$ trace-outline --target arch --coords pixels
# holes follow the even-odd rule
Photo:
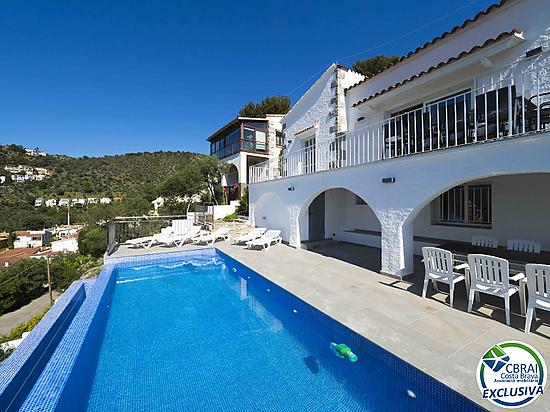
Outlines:
[[[231,164],[227,172],[227,174],[226,181],[228,186],[234,185],[239,183],[239,172],[237,168],[234,164]]]
[[[284,240],[288,240],[290,235],[291,223],[289,212],[282,199],[274,193],[269,192],[262,195],[255,204],[254,211],[254,222],[257,227],[265,227],[274,230],[281,230],[281,236]]]
[[[404,222],[405,225],[412,223],[420,211],[439,196],[454,187],[459,186],[474,181],[506,176],[525,175],[550,175],[550,171],[542,171],[538,172],[526,171],[525,172],[519,171],[507,171],[505,172],[481,174],[477,176],[470,176],[468,177],[446,182],[445,186],[441,186],[436,190],[432,191],[428,196],[414,207]]]
[[[380,221],[376,213],[362,196],[349,188],[340,186],[338,187],[328,187],[316,190],[308,197],[301,207],[298,216],[298,221],[300,241],[305,240],[309,240],[309,209],[314,200],[325,192],[325,238],[331,238],[369,246],[380,247],[380,234],[381,228]]]

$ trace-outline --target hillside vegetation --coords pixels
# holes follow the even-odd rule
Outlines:
[[[28,156],[21,146],[11,145],[0,149],[0,176],[7,176],[5,186],[0,189],[0,231],[10,232],[14,230],[35,230],[67,223],[67,209],[63,207],[34,207],[35,198],[54,199],[67,198],[109,197],[116,200],[109,205],[98,204],[87,205],[83,209],[71,208],[71,222],[84,222],[91,223],[110,219],[115,216],[147,213],[151,208],[151,201],[157,197],[157,187],[166,177],[195,160],[207,156],[189,152],[146,152],[96,158],[83,157],[79,158],[58,155],[36,156]],[[40,181],[13,182],[4,167],[21,165],[46,168],[51,174],[50,178]]]
[[[23,165],[46,168],[51,173],[51,177],[42,181],[29,181],[22,183],[15,183],[7,179],[5,185],[11,185],[13,190],[8,193],[4,191],[0,193],[2,199],[14,199],[30,201],[30,198],[93,197],[126,198],[141,192],[149,186],[154,187],[163,180],[165,176],[171,173],[194,158],[202,155],[189,152],[157,152],[131,153],[120,155],[95,158],[86,156],[79,158],[74,158],[60,155],[32,156],[26,155],[22,146],[10,145],[9,147],[0,149],[0,176],[4,175],[9,179],[10,173],[5,170],[5,166],[14,166]]]

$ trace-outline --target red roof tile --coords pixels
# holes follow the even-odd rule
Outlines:
[[[498,41],[502,40],[502,38],[516,34],[521,34],[522,30],[515,29],[509,32],[501,33],[497,38],[491,39],[486,40],[483,45],[479,46],[475,46],[468,51],[463,51],[457,57],[452,57],[445,62],[441,62],[435,66],[430,67],[428,70],[419,73],[394,85],[380,91],[351,105],[351,107],[355,107],[373,98],[383,94],[392,90],[407,83],[423,76],[446,65],[454,62],[480,49]]]
[[[428,42],[422,46],[402,57],[396,62],[389,65],[378,72],[369,77],[368,77],[349,87],[345,90],[349,90],[361,84],[375,76],[396,65],[400,63],[406,59],[416,54],[448,36],[451,35],[464,28],[469,24],[478,20],[479,18],[488,14],[493,10],[501,7],[505,4],[507,0],[501,0],[501,2],[493,4],[487,8],[487,10],[479,12],[473,19],[468,19],[464,21],[462,25],[454,27],[450,32],[448,31],[444,32],[441,36],[435,37],[432,41]]]

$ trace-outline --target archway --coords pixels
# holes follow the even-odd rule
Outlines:
[[[229,168],[226,175],[226,192],[229,200],[236,200],[240,198],[239,187],[238,182],[239,184],[239,174],[238,170],[236,166],[232,164]]]
[[[341,187],[335,187],[318,191],[311,195],[302,206],[299,216],[300,239],[303,248],[376,271],[380,270],[381,225],[375,213],[363,198],[352,191]]]

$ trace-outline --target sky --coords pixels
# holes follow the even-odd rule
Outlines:
[[[268,96],[284,94],[296,102],[330,64],[336,61],[347,66],[378,54],[404,55],[484,10],[498,0],[441,0],[283,1],[217,1],[131,0],[87,1],[1,0],[0,5],[0,144],[18,144],[28,148],[38,147],[51,154],[93,157],[145,151],[186,151],[209,153],[207,137],[237,116],[240,108],[250,101],[258,103]]]

